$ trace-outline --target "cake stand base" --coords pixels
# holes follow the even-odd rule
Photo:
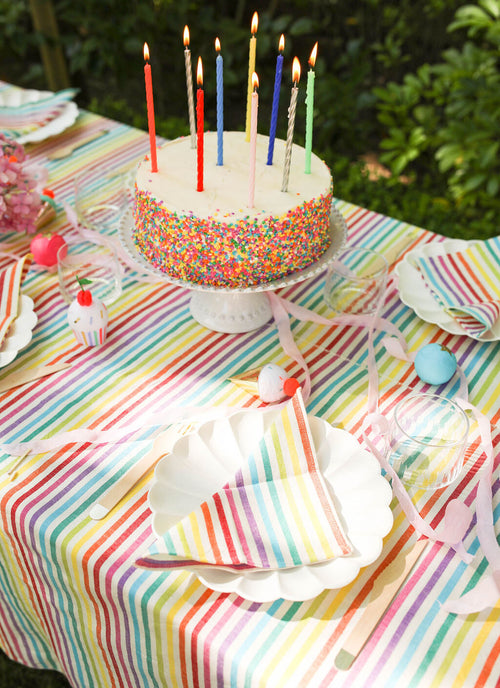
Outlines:
[[[267,323],[272,317],[272,313],[268,298],[264,292],[246,293],[238,293],[199,291],[193,290],[190,301],[190,311],[193,318],[201,325],[215,331],[225,333],[243,333],[255,330]]]

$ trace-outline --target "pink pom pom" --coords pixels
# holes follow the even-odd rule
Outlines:
[[[289,397],[292,397],[300,386],[298,379],[291,377],[293,378],[288,378],[284,380],[283,387],[284,394]]]

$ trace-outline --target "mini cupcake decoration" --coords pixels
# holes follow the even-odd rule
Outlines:
[[[76,277],[80,288],[74,301],[70,304],[67,315],[69,324],[78,342],[86,346],[95,346],[103,344],[106,340],[108,319],[108,313],[105,305],[88,290],[84,288],[92,283],[89,279]]]

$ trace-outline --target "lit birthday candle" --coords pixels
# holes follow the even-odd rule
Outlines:
[[[223,165],[223,59],[220,53],[221,49],[219,38],[215,38],[215,48],[217,53],[216,64],[216,84],[217,136],[217,165]]]
[[[184,29],[183,39],[185,48],[184,52],[185,62],[186,81],[188,105],[189,122],[191,138],[191,148],[196,148],[196,131],[194,110],[193,89],[192,78],[191,55],[190,48],[189,50],[190,36],[187,24]]]
[[[277,57],[275,77],[273,98],[271,120],[269,139],[267,165],[273,165],[274,144],[276,133],[281,83],[282,79],[283,53],[285,42],[284,36],[282,33],[279,43],[279,53]]]
[[[150,57],[148,44],[144,43],[143,53],[146,63],[144,69],[147,107],[148,124],[150,143],[151,172],[155,173],[158,171],[157,162],[155,127],[154,105],[153,94],[151,68],[149,61]]]
[[[282,185],[281,192],[287,192],[288,188],[293,139],[295,121],[296,107],[298,92],[298,83],[300,79],[300,62],[296,56],[293,61],[292,74],[293,83],[289,108],[288,113],[288,124],[286,146]]]
[[[251,24],[251,36],[249,46],[249,59],[248,78],[247,99],[246,122],[246,141],[250,141],[251,100],[253,90],[252,85],[252,76],[255,70],[256,56],[256,34],[258,27],[258,13],[254,12]]]
[[[305,174],[311,174],[311,160],[312,146],[313,130],[314,108],[314,89],[315,75],[314,68],[317,55],[318,43],[316,42],[311,53],[309,60],[310,68],[308,74],[306,96],[306,124],[305,147]]]
[[[249,176],[249,190],[248,207],[254,207],[255,181],[256,154],[257,132],[258,108],[258,87],[259,83],[257,74],[254,72],[252,75],[252,84],[253,88],[251,100],[251,116],[250,139],[250,153]]]
[[[198,58],[197,73],[197,83],[198,87],[197,92],[197,174],[197,191],[203,191],[204,187],[204,102],[203,79],[203,73],[201,57]]]

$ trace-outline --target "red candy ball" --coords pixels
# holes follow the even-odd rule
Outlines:
[[[292,377],[293,378],[288,378],[284,380],[283,387],[283,391],[286,396],[291,397],[295,394],[296,390],[301,386],[297,379]]]

